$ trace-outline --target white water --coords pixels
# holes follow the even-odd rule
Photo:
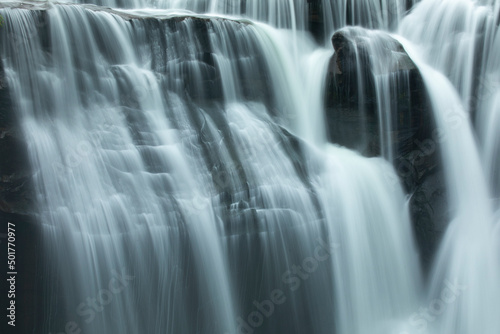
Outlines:
[[[497,250],[499,237],[495,227],[487,186],[469,119],[456,92],[452,86],[443,75],[420,63],[419,67],[429,90],[438,126],[441,131],[438,142],[443,148],[448,187],[450,191],[452,221],[450,223],[435,264],[430,287],[429,299],[439,299],[447,281],[454,282],[464,288],[446,311],[431,327],[437,332],[448,331],[455,333],[470,333],[478,330],[484,333],[497,333],[500,329],[498,318],[493,310],[500,307],[500,290],[495,283],[500,279],[500,272],[495,265],[498,259]],[[419,58],[413,53],[414,60]]]
[[[431,333],[499,333],[500,326],[495,315],[500,299],[497,236],[481,161],[468,116],[456,88],[442,75],[429,67],[407,41],[403,41],[425,79],[439,128],[453,216],[427,287],[423,286],[405,196],[400,186],[386,182],[397,178],[390,164],[381,158],[368,159],[346,149],[327,144],[322,109],[323,76],[333,50],[318,48],[309,36],[293,30],[302,24],[288,1],[282,11],[271,8],[275,2],[268,2],[269,8],[244,15],[291,30],[277,30],[265,24],[211,19],[204,23],[188,19],[167,25],[139,19],[128,21],[117,15],[80,6],[49,5],[49,23],[40,23],[39,13],[18,9],[0,9],[4,18],[0,51],[30,153],[45,245],[44,255],[52,261],[48,280],[58,280],[59,294],[49,284],[46,314],[64,314],[39,324],[42,333],[59,331],[73,318],[86,333],[241,333],[239,316],[248,322],[256,301],[269,300],[272,290],[281,288],[287,300],[255,328],[255,333],[339,333],[343,334],[422,333],[422,328],[411,322],[412,314],[439,296],[448,280],[466,287],[453,303],[424,328]],[[368,28],[395,29],[383,8],[395,8],[396,24],[403,15],[402,2],[383,2],[380,8],[372,2],[358,2],[359,10],[350,17],[330,18],[326,30],[352,22],[368,22]],[[131,284],[88,323],[77,306],[106,287],[115,270],[135,276]],[[393,64],[374,61],[381,119],[389,115],[390,81],[384,74]],[[164,7],[213,13],[241,15],[241,8],[221,9],[221,2],[165,2]],[[314,259],[318,238],[335,246],[324,262]],[[374,50],[386,43],[386,34],[359,31]],[[484,137],[487,153],[496,150],[492,124]],[[143,10],[141,16],[179,16],[171,12]],[[420,8],[430,5],[424,0],[407,19],[418,21]],[[297,144],[279,126],[285,127],[305,141]],[[295,264],[307,268],[300,274],[289,274]],[[494,170],[491,154],[485,153],[489,169]],[[494,119],[497,102],[488,104]],[[364,11],[377,14],[367,19]],[[142,2],[125,7],[143,7]],[[497,66],[492,55],[490,68]]]
[[[373,29],[394,30],[410,8],[420,0],[389,0],[383,1],[361,0],[269,0],[265,1],[243,0],[71,0],[68,2],[89,3],[116,8],[182,9],[198,13],[224,14],[239,17],[245,17],[269,24],[275,27],[291,29],[295,31],[306,30],[308,17],[313,16],[315,21],[320,22],[326,39],[332,31],[350,25],[359,25]]]
[[[499,60],[500,38],[498,26],[500,5],[499,1],[448,0],[444,1],[426,0],[416,7],[414,12],[402,21],[400,32],[403,36],[416,44],[426,62],[441,72],[445,74],[457,89],[466,112],[473,113],[472,117],[477,127],[482,149],[483,163],[486,169],[491,190],[498,198],[500,182],[497,171],[499,166],[498,151],[499,132],[495,122],[500,106],[496,97],[500,92]]]
[[[344,27],[348,25],[361,26],[373,29],[392,30],[396,29],[399,23],[409,9],[407,5],[411,7],[420,1],[412,0],[408,1],[402,0],[375,1],[365,0],[342,0],[338,1],[326,0],[322,0],[322,6],[324,11],[323,18],[325,25],[325,31],[327,35],[333,31]]]
[[[451,83],[441,74],[419,61],[419,67],[426,82],[441,135],[438,142],[443,148],[443,157],[452,204],[452,219],[436,261],[430,287],[430,298],[439,298],[445,280],[453,280],[465,288],[460,295],[431,327],[437,332],[470,333],[474,332],[495,333],[500,332],[500,322],[494,310],[500,308],[500,289],[496,283],[500,280],[500,272],[498,267],[500,239],[498,232],[498,220],[494,218],[489,191],[496,191],[496,146],[498,132],[493,134],[498,106],[495,97],[498,86],[494,73],[498,73],[497,41],[499,1],[438,1],[428,0],[423,2],[402,23],[400,33],[417,43],[412,52],[414,60],[425,57],[429,63],[449,77]],[[471,119],[475,116],[479,124],[478,131],[482,139],[484,168],[481,163],[478,145],[473,134]],[[491,182],[491,188],[487,183],[487,177]],[[471,116],[473,109],[477,114]]]
[[[411,233],[410,220],[401,187],[386,187],[387,180],[396,177],[392,168],[387,162],[381,159],[366,159],[348,150],[326,143],[322,106],[323,96],[317,92],[324,92],[324,82],[316,79],[326,71],[326,65],[329,59],[327,50],[307,51],[294,68],[305,68],[305,89],[299,87],[291,90],[306,92],[301,95],[303,101],[297,104],[309,109],[307,114],[298,109],[297,131],[303,138],[317,145],[321,153],[320,163],[313,158],[314,163],[309,166],[318,175],[312,178],[328,227],[328,237],[333,240],[341,240],[338,245],[338,251],[332,256],[335,305],[342,305],[335,314],[336,333],[396,333],[404,324],[404,318],[418,302],[422,291],[418,258]],[[392,60],[378,64],[376,71],[385,73],[393,65]],[[295,82],[300,83],[300,78],[290,78]],[[295,73],[291,66],[286,73]],[[352,210],[353,206],[360,210]],[[377,194],[375,199],[371,194]]]

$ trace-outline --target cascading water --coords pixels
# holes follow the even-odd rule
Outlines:
[[[445,74],[457,89],[465,109],[470,114],[477,128],[482,148],[484,165],[488,176],[491,189],[497,198],[500,191],[498,175],[497,171],[499,166],[498,155],[498,142],[497,111],[499,107],[497,96],[500,91],[499,61],[498,52],[500,48],[500,36],[498,27],[500,18],[500,1],[479,1],[461,0],[459,1],[424,1],[402,22],[401,33],[404,37],[417,44],[419,48],[423,50],[422,55],[429,64]]]
[[[411,30],[412,25],[448,15],[436,1],[216,1],[93,1],[112,9],[85,4],[13,3],[0,4],[0,59],[1,63],[0,100],[6,87],[27,149],[35,197],[34,212],[43,246],[38,260],[43,267],[40,316],[25,332],[42,333],[191,333],[210,334],[287,333],[338,334],[499,333],[500,325],[495,314],[500,298],[497,236],[487,183],[462,95],[474,90],[472,76],[478,63],[482,75],[499,73],[494,18],[488,10],[499,10],[499,1],[477,4],[463,0],[457,8],[477,9],[477,17],[466,29],[473,32],[439,54],[439,38],[425,40],[426,29]],[[428,95],[438,133],[450,202],[450,223],[429,276],[424,281],[409,210],[415,187],[399,183],[398,152],[421,133],[413,127],[429,122],[412,103],[421,98]],[[341,138],[324,103],[328,80],[337,89],[336,102],[345,99],[360,114],[373,114],[378,121],[376,143],[368,158],[328,142]],[[497,119],[498,95],[479,104],[478,128],[484,128],[483,155],[491,180],[495,179],[495,153],[499,147],[492,119]],[[476,49],[461,57],[452,57],[458,48],[475,43],[479,31],[482,57],[470,60]],[[318,19],[324,34],[317,44],[308,31]],[[448,21],[441,26],[426,25],[446,36],[458,25]],[[416,74],[421,72],[427,93],[415,93]],[[332,41],[336,50],[322,46],[321,40],[341,28]],[[394,30],[401,24],[399,32],[415,44],[395,35],[366,29]],[[421,309],[429,304],[430,314],[422,316]],[[426,62],[442,71],[449,79],[429,67]],[[366,27],[343,28],[350,24]]]
[[[393,30],[397,27],[400,21],[404,16],[419,0],[398,0],[378,1],[360,0],[362,1],[350,0],[342,0],[338,1],[322,0],[321,7],[323,14],[323,19],[327,36],[334,30],[342,28],[348,25],[361,26],[374,29]]]
[[[319,25],[325,38],[334,30],[350,25],[359,25],[375,29],[394,30],[409,9],[420,0],[390,0],[382,1],[360,0],[277,0],[260,1],[240,0],[92,0],[75,0],[70,2],[89,3],[117,8],[145,8],[168,9],[183,9],[199,13],[223,14],[237,16],[242,16],[266,23],[279,28],[286,28],[296,30],[303,30],[307,28],[308,17],[312,18],[311,25]]]
[[[447,277],[459,285],[460,296],[446,313],[432,326],[436,332],[470,333],[475,331],[483,333],[495,333],[500,331],[500,321],[493,310],[499,307],[500,291],[496,283],[500,278],[498,267],[498,249],[499,245],[498,223],[494,218],[487,184],[471,125],[475,112],[483,127],[485,151],[486,167],[495,190],[494,169],[491,156],[495,140],[484,126],[485,119],[495,120],[495,101],[484,104],[483,99],[491,99],[489,92],[499,88],[495,82],[484,82],[490,71],[499,71],[491,63],[490,56],[495,56],[495,45],[498,28],[499,1],[478,1],[438,2],[430,0],[422,3],[403,23],[401,29],[402,34],[417,41],[433,65],[443,71],[457,88],[458,94],[443,75],[423,64],[419,66],[430,94],[440,134],[436,141],[443,147],[443,162],[447,171],[446,176],[451,195],[452,221],[445,236],[435,265],[430,288],[430,298],[438,298],[442,291],[443,282]],[[414,61],[419,58],[416,51],[412,51]]]

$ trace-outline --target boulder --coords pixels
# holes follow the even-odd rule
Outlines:
[[[334,143],[354,149],[368,157],[383,156],[392,161],[400,181],[410,196],[410,209],[418,243],[425,267],[429,266],[445,227],[447,217],[446,192],[438,143],[435,137],[437,130],[434,120],[425,85],[418,69],[399,42],[383,32],[369,31],[354,27],[340,30],[333,35],[332,42],[335,52],[330,61],[327,80],[325,106],[329,140]]]

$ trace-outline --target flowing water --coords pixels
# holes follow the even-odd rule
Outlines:
[[[430,287],[430,298],[439,298],[443,288],[443,279],[452,278],[460,287],[460,296],[432,327],[437,332],[470,333],[474,331],[485,333],[497,333],[500,329],[500,323],[493,309],[500,307],[500,290],[495,283],[500,279],[497,263],[499,245],[498,220],[493,213],[496,208],[491,197],[497,193],[497,149],[498,123],[494,123],[499,106],[495,98],[500,92],[498,84],[498,35],[499,1],[423,1],[402,24],[401,33],[414,42],[416,46],[407,47],[417,62],[424,78],[435,110],[437,123],[442,135],[439,142],[443,148],[443,156],[448,186],[452,194],[451,198],[453,217],[445,236],[435,264]],[[475,120],[477,124],[481,147],[476,143],[472,127]],[[421,58],[425,58],[435,70],[421,62]],[[480,157],[479,151],[483,151],[483,166]]]
[[[32,332],[56,334],[74,326],[84,333],[228,333],[339,333],[344,334],[499,333],[500,325],[494,313],[500,305],[498,239],[492,198],[498,179],[496,153],[500,147],[496,125],[500,96],[485,91],[498,86],[498,1],[480,2],[461,0],[455,7],[465,22],[425,23],[453,15],[445,10],[446,1],[225,1],[219,0],[161,1],[94,1],[114,9],[82,4],[12,2],[0,5],[0,55],[19,124],[27,145],[36,196],[36,216],[43,242],[41,255],[44,265],[42,317]],[[328,143],[323,104],[326,74],[333,49],[315,41],[307,31],[307,19],[318,10],[327,41],[335,30],[351,24],[365,26],[343,30],[370,51],[381,133],[390,133],[394,127],[392,99],[400,92],[393,85],[406,85],[407,76],[391,72],[400,63],[402,51],[386,53],[397,44],[385,30],[394,32],[422,73],[434,112],[450,196],[451,220],[432,270],[424,280],[409,213],[408,199],[391,164],[394,150],[390,135],[380,137],[381,157],[367,158],[354,151]],[[477,125],[481,145],[477,145],[466,96],[477,88],[486,98],[477,103]],[[474,87],[476,74],[494,77],[492,84]],[[417,315],[423,308],[440,309],[426,317]],[[440,37],[451,41],[444,49]]]
[[[313,16],[313,21],[320,22],[326,38],[333,31],[349,25],[359,25],[374,29],[394,30],[405,15],[419,0],[388,0],[382,1],[360,0],[273,0],[263,1],[241,0],[93,0],[73,0],[77,3],[89,3],[117,8],[143,8],[166,9],[182,9],[198,13],[222,14],[241,17],[247,17],[258,21],[265,22],[275,27],[302,31],[307,28],[309,15]]]
[[[412,14],[405,18],[401,26],[401,34],[406,38],[417,45],[421,52],[422,56],[428,64],[447,76],[456,89],[462,101],[463,108],[468,113],[477,128],[480,141],[484,167],[489,178],[489,184],[493,193],[497,198],[500,191],[498,173],[498,126],[496,121],[499,107],[498,100],[498,94],[500,90],[499,60],[498,53],[500,49],[500,35],[498,31],[500,16],[500,2],[496,1],[423,1]]]

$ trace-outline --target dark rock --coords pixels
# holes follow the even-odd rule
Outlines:
[[[376,156],[380,154],[378,126],[371,127],[377,120],[374,77],[371,72],[370,51],[364,42],[358,39],[357,30],[347,29],[336,33],[331,37],[335,52],[330,61],[327,81],[326,104],[327,111],[326,115],[328,124],[330,141],[357,150],[367,156]]]
[[[10,94],[6,81],[3,66],[0,61],[0,154],[1,158],[0,163],[0,211],[7,213],[17,213],[22,214],[31,213],[34,201],[33,191],[31,180],[32,173],[27,154],[27,148],[20,129],[17,125],[14,115]]]
[[[309,30],[313,36],[319,44],[323,43],[325,36],[325,32],[324,21],[323,19],[324,15],[322,7],[322,0],[307,0],[308,4],[308,24]]]
[[[39,225],[34,213],[34,195],[32,181],[32,170],[29,163],[26,144],[13,111],[11,97],[2,63],[0,59],[0,224],[0,256],[6,260],[8,255],[7,249],[8,233],[14,231],[14,246],[8,246],[15,249],[15,271],[19,273],[16,277],[16,329],[23,333],[33,332],[38,314],[35,310],[41,309],[41,282],[40,242]],[[9,289],[7,281],[6,270],[0,276],[2,283],[0,287],[6,294]],[[6,321],[3,325],[7,328]],[[9,226],[13,230],[8,230]]]
[[[436,138],[436,128],[425,85],[419,71],[400,43],[389,36],[380,32],[368,32],[360,28],[348,28],[335,33],[331,39],[336,53],[331,57],[327,81],[326,102],[326,117],[330,141],[356,150],[368,157],[383,155],[392,160],[397,174],[407,193],[411,195],[410,210],[424,266],[429,266],[443,232],[447,216],[446,194],[439,148]]]

